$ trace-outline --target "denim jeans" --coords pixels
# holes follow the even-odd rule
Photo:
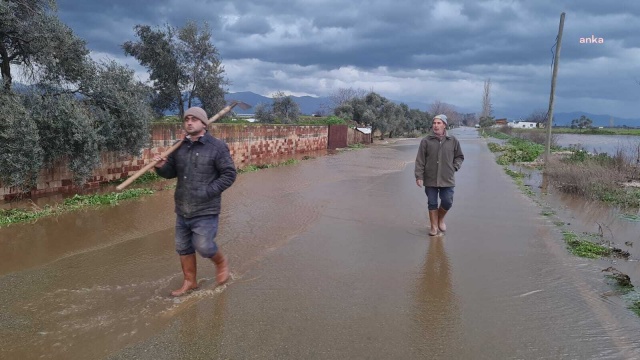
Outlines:
[[[451,208],[453,203],[454,187],[425,187],[425,192],[427,196],[428,200],[428,210],[434,210],[438,209],[438,194],[440,198],[440,207],[447,211]]]
[[[198,252],[202,257],[211,258],[217,253],[218,249],[214,240],[217,234],[219,218],[219,215],[208,215],[198,216],[191,218],[187,218],[177,215],[175,230],[175,240],[176,252],[180,255],[189,255]]]

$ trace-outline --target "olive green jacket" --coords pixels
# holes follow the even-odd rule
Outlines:
[[[441,142],[433,132],[422,139],[417,154],[415,164],[415,174],[416,180],[423,180],[426,187],[451,187],[455,186],[455,182],[454,175],[461,167],[464,157],[459,141],[453,136],[446,132],[444,137]]]

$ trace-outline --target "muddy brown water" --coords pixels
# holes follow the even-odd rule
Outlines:
[[[172,247],[174,216],[171,190],[116,206],[77,212],[0,229],[0,359],[34,359],[319,358],[411,358],[494,359],[585,358],[640,359],[639,320],[618,298],[604,295],[612,289],[603,279],[601,263],[568,255],[557,227],[506,176],[474,129],[456,129],[467,158],[458,174],[454,207],[447,217],[449,229],[444,237],[428,238],[426,224],[426,195],[414,185],[413,164],[419,140],[415,139],[306,160],[296,165],[243,174],[224,196],[219,244],[232,261],[232,279],[226,286],[214,287],[214,266],[199,258],[200,290],[175,300],[167,294],[182,281],[178,261]]]

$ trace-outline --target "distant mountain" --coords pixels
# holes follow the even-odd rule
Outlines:
[[[264,96],[250,92],[237,92],[233,93],[229,93],[224,96],[227,101],[236,100],[244,102],[252,106],[252,108],[245,110],[238,110],[238,112],[253,114],[255,111],[255,106],[261,103],[268,104],[273,104],[273,98]],[[301,97],[291,96],[292,98],[298,105],[302,114],[309,115],[316,113],[325,106],[329,104],[330,101],[328,97],[319,97],[303,96]]]
[[[301,97],[291,96],[294,101],[298,104],[302,113],[306,115],[310,115],[327,108],[330,103],[330,97],[319,97],[303,96]],[[255,106],[260,103],[272,104],[273,100],[272,98],[263,96],[252,92],[236,92],[225,95],[226,101],[235,100],[242,101],[252,106],[252,108],[247,110],[241,110],[242,113],[253,114]],[[412,109],[419,109],[423,111],[426,111],[429,105],[425,103],[417,102],[403,102],[406,104]],[[403,103],[400,101],[390,100],[397,104]]]
[[[571,125],[571,120],[580,118],[583,115],[592,120],[592,126],[599,127],[610,127],[610,119],[613,118],[613,125],[616,126],[640,127],[640,118],[623,118],[613,117],[609,115],[601,115],[582,112],[567,112],[565,113],[558,113],[553,115],[553,123],[556,125],[567,126]]]
[[[554,114],[554,124],[562,126],[569,126],[572,120],[578,118],[583,114],[593,121],[592,125],[598,127],[600,126],[609,127],[611,115],[600,115],[577,111],[573,112],[558,113]],[[306,115],[317,113],[320,109],[324,109],[330,102],[329,97],[318,97],[304,96],[300,97],[292,96],[293,100],[298,104],[302,113]],[[253,114],[256,105],[260,103],[272,104],[273,98],[263,96],[252,92],[237,92],[235,93],[229,93],[224,97],[228,100],[239,100],[250,104],[252,108],[245,110],[238,110],[238,112]],[[613,122],[614,126],[623,126],[636,127],[640,126],[640,118],[621,118],[613,117]],[[418,109],[422,111],[427,111],[430,104],[419,102],[404,102],[411,109]],[[390,100],[397,104],[403,103],[402,101]]]
[[[237,92],[235,93],[231,93],[225,94],[225,100],[229,101],[236,100],[244,102],[252,106],[249,110],[236,110],[234,111],[245,113],[254,113],[255,106],[260,103],[272,104],[272,99],[252,92]]]

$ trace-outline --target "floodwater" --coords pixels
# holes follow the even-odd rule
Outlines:
[[[569,134],[557,134],[556,136],[558,145],[564,147],[577,147],[593,153],[606,153],[610,155],[615,155],[618,150],[622,151],[634,160],[640,159],[640,136],[626,135],[591,135]]]
[[[526,175],[525,182],[537,195],[541,204],[548,207],[554,213],[549,215],[550,219],[556,223],[561,222],[566,230],[570,230],[578,234],[599,234],[593,240],[622,250],[630,254],[629,261],[619,259],[601,259],[597,261],[603,269],[612,266],[623,273],[629,275],[633,284],[640,284],[640,231],[640,211],[636,208],[622,208],[609,205],[599,201],[588,200],[579,196],[564,193],[550,186],[545,193],[542,189],[543,176],[541,171],[519,166],[516,170]]]
[[[173,213],[172,190],[111,207],[76,212],[0,229],[0,359],[113,359],[310,358],[505,359],[575,358],[622,359],[640,358],[640,320],[610,293],[598,262],[574,257],[566,252],[558,229],[506,176],[474,129],[456,129],[467,158],[458,174],[454,207],[447,217],[448,232],[434,239],[427,235],[426,195],[414,184],[413,165],[419,139],[320,157],[289,166],[242,174],[224,196],[218,244],[231,260],[232,281],[216,289],[213,265],[199,258],[200,290],[175,300],[167,295],[182,282],[178,259],[173,250]]]

